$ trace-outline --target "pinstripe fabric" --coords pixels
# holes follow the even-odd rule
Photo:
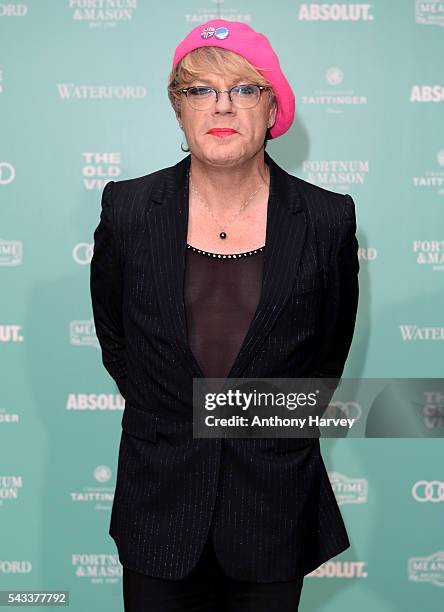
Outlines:
[[[188,217],[188,179],[190,155],[176,165],[137,179],[107,183],[103,193],[100,221],[95,231],[90,283],[93,313],[104,365],[125,398],[115,495],[109,531],[116,542],[121,562],[129,568],[159,578],[179,579],[192,572],[211,530],[217,556],[226,573],[233,578],[263,582],[294,579],[309,572],[350,545],[316,439],[192,439],[192,378],[204,376],[187,342],[183,287]],[[328,191],[286,173],[264,152],[271,172],[263,282],[258,307],[228,377],[341,377],[353,335],[359,291],[355,209],[352,198]]]

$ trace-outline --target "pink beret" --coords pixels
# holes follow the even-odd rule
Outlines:
[[[258,68],[262,75],[271,82],[276,99],[278,108],[274,125],[270,130],[270,135],[275,138],[285,133],[290,127],[294,119],[295,103],[294,94],[280,67],[279,60],[270,43],[264,34],[257,32],[245,23],[220,19],[214,19],[196,27],[188,34],[176,48],[173,61],[173,69],[186,54],[199,47],[216,46],[238,53]]]

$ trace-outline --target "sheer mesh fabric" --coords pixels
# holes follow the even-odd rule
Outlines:
[[[236,358],[254,315],[259,301],[261,291],[265,246],[255,250],[229,257],[202,251],[187,244],[184,286],[184,297],[187,325],[188,343],[203,372],[206,377],[223,378],[227,376]]]

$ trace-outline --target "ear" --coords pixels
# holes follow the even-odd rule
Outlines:
[[[268,117],[267,127],[269,128],[273,127],[274,124],[276,119],[277,110],[277,106],[276,102],[275,102],[270,105],[270,107]]]

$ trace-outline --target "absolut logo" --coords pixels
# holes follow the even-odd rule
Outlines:
[[[71,321],[69,325],[70,343],[77,346],[92,346],[99,349],[100,347],[96,334],[94,320],[90,319],[91,320],[77,320]]]
[[[23,342],[24,338],[21,332],[22,330],[22,325],[13,325],[7,324],[1,325],[0,323],[0,342],[7,343]]]
[[[89,190],[102,190],[109,181],[115,179],[120,176],[121,170],[121,154],[117,152],[83,152],[84,165],[82,169],[84,189]]]
[[[321,578],[342,578],[346,579],[363,578],[367,578],[368,576],[366,569],[366,562],[362,561],[328,561],[306,576]]]
[[[413,85],[411,89],[410,98],[410,102],[415,103],[428,103],[432,102],[437,103],[444,101],[444,86],[439,84],[429,85],[422,84],[424,85]]]
[[[352,185],[363,185],[369,172],[369,160],[304,160],[302,164],[302,171],[304,179],[316,185],[331,189],[336,188],[348,189]]]
[[[371,13],[372,5],[361,3],[318,3],[312,2],[310,3],[303,3],[299,5],[298,20],[315,21],[373,21],[374,17]]]
[[[0,266],[16,266],[22,264],[23,256],[23,243],[18,240],[8,240],[0,239]]]
[[[104,393],[100,394],[75,394],[73,393],[68,395],[66,406],[66,410],[71,411],[123,411],[125,407],[125,400],[121,394]]]

